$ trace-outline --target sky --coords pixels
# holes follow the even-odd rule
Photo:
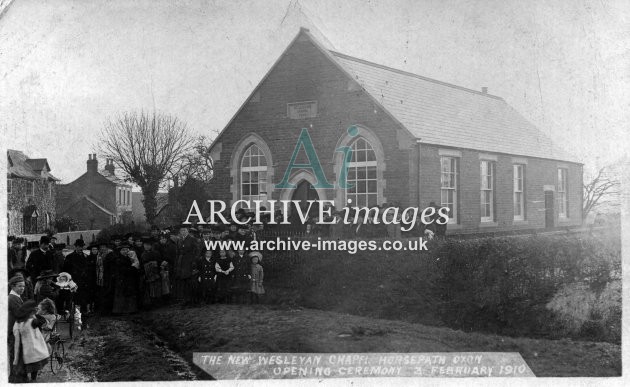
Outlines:
[[[303,25],[328,47],[349,55],[473,89],[489,88],[551,137],[553,141],[585,163],[585,172],[628,158],[630,110],[630,1],[432,1],[308,1],[304,0],[230,1],[63,1],[21,0],[13,2],[0,16],[0,125],[3,147],[22,150],[31,158],[48,158],[53,174],[67,184],[85,171],[88,153],[95,153],[100,130],[108,118],[126,110],[158,110],[182,118],[195,133],[212,136],[228,122]]]

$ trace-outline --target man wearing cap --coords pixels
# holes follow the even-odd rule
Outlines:
[[[198,242],[194,237],[189,234],[189,230],[187,225],[183,225],[180,229],[180,239],[177,245],[177,258],[174,269],[175,275],[175,282],[176,298],[184,300],[184,305],[189,305],[192,303],[193,279],[193,267],[200,255]]]
[[[17,267],[10,271],[8,278],[12,278],[17,277],[22,278],[25,283],[25,287],[23,292],[21,293],[21,297],[24,302],[30,299],[34,299],[34,287],[27,272],[25,268],[21,267]]]
[[[45,270],[53,270],[54,266],[54,256],[50,250],[50,238],[44,235],[40,239],[39,244],[39,248],[31,252],[26,263],[26,268],[30,276],[33,277],[39,275],[39,273]]]

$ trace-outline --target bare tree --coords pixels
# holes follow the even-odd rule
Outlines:
[[[190,151],[185,154],[180,160],[169,175],[169,178],[173,181],[175,186],[181,186],[189,179],[193,179],[208,184],[212,178],[214,165],[210,153],[211,142],[206,136],[199,136],[196,140]]]
[[[126,174],[126,180],[137,184],[141,189],[144,197],[143,202],[147,222],[153,225],[156,214],[157,201],[156,196],[161,185],[192,149],[195,140],[185,123],[173,116],[155,112],[149,113],[142,112],[125,112],[108,121],[101,132],[99,147],[100,152],[113,160]]]
[[[610,174],[610,167],[602,167],[591,180],[584,184],[583,195],[583,218],[586,218],[589,213],[598,207],[604,204],[614,205],[618,205],[618,203],[611,202],[609,199],[616,197],[620,194],[620,180]]]

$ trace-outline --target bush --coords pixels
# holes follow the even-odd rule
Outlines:
[[[593,320],[592,313],[600,303],[606,315],[614,315],[614,305],[620,306],[620,300],[614,299],[611,283],[620,269],[621,261],[619,251],[592,237],[573,236],[541,236],[483,239],[460,241],[447,241],[440,245],[435,252],[438,261],[439,285],[443,304],[439,313],[441,318],[447,325],[462,329],[474,329],[514,335],[558,336],[557,327],[563,327],[566,334],[578,336],[587,321]],[[604,303],[596,296],[606,289],[611,294]],[[581,333],[592,335],[594,327],[588,332]],[[551,313],[545,312],[546,306]]]
[[[428,251],[417,252],[401,251],[366,251],[351,255],[343,251],[264,252],[264,264],[268,302],[283,304],[298,304],[302,306],[353,314],[449,327],[469,331],[475,330],[507,335],[552,338],[568,337],[589,338],[596,333],[607,341],[618,342],[615,335],[620,333],[620,284],[617,280],[621,265],[619,239],[614,243],[594,237],[557,236],[533,236],[431,241]],[[560,294],[565,294],[564,304],[570,303],[568,297],[590,297],[572,293],[571,289],[578,289],[580,284],[597,296],[593,310],[602,316],[595,319],[591,316],[580,319],[583,323],[568,329],[567,321],[546,306],[556,297],[556,303],[561,304]],[[595,320],[605,328],[603,337],[590,323]]]

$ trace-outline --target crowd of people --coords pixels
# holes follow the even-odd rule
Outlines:
[[[45,357],[41,340],[52,326],[48,314],[64,319],[74,316],[89,316],[95,313],[102,315],[123,315],[160,306],[178,303],[183,307],[202,304],[221,303],[258,303],[265,292],[263,284],[264,276],[261,251],[209,250],[207,242],[221,240],[250,240],[255,237],[248,225],[231,224],[200,228],[183,225],[178,228],[178,233],[153,227],[148,234],[111,235],[87,246],[83,239],[77,239],[69,253],[66,244],[58,244],[53,236],[43,235],[36,247],[19,238],[9,238],[8,264],[9,272],[9,353],[12,360],[11,379],[17,381],[36,380],[37,374],[49,356]]]

